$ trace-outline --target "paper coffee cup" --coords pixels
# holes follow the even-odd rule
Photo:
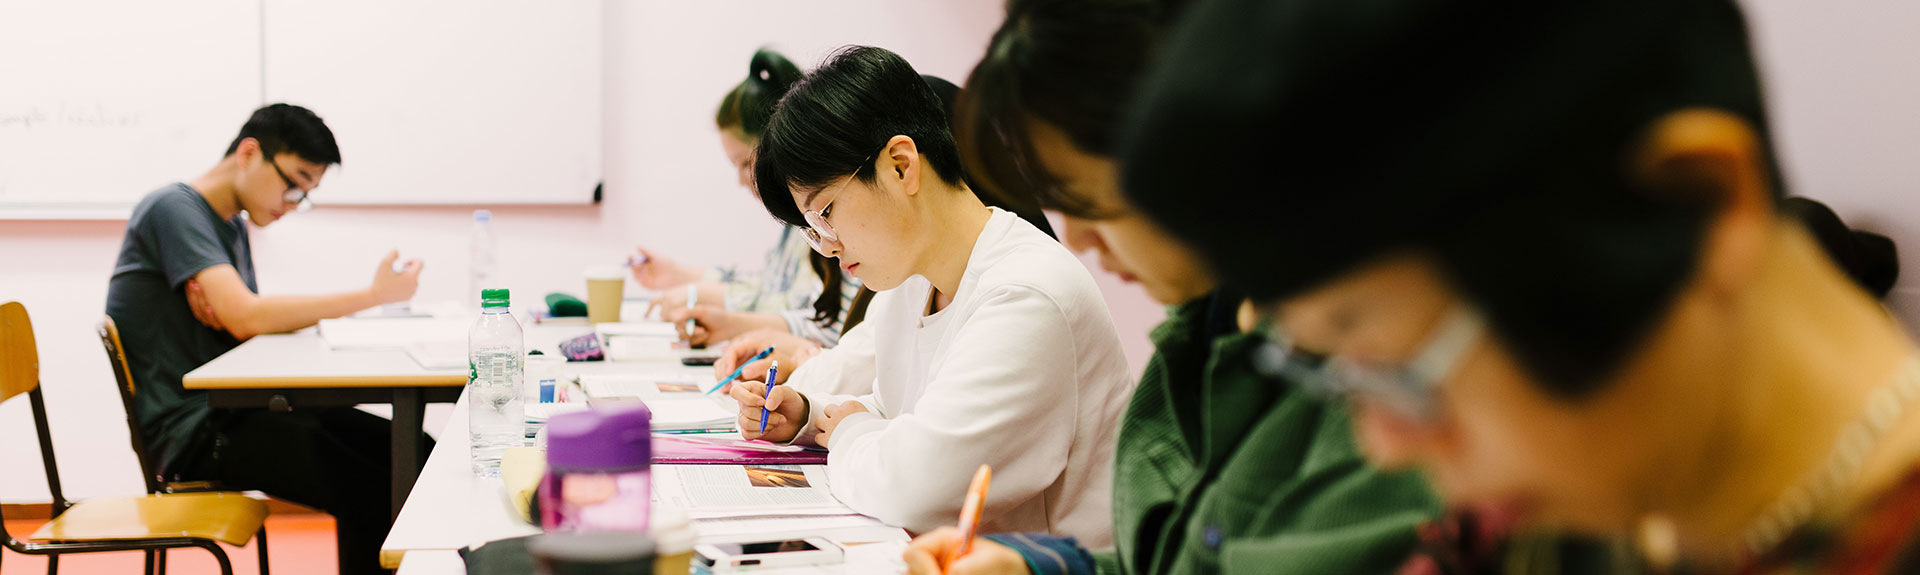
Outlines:
[[[626,274],[622,268],[610,267],[590,270],[586,275],[588,318],[590,323],[620,322],[621,310]]]

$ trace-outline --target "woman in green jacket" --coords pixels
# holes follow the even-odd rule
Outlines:
[[[905,557],[913,573],[994,574],[1225,572],[1275,574],[1390,573],[1416,548],[1416,527],[1440,514],[1438,500],[1418,476],[1384,472],[1367,465],[1353,440],[1346,411],[1258,373],[1251,358],[1265,341],[1236,318],[1243,298],[1219,291],[1213,276],[1193,253],[1127,204],[1119,189],[1112,149],[1123,106],[1173,10],[1169,3],[1144,0],[1013,0],[1008,17],[968,82],[956,123],[966,164],[984,193],[1032,199],[1065,215],[1064,241],[1077,251],[1097,251],[1104,267],[1169,305],[1169,317],[1151,335],[1157,349],[1121,423],[1114,489],[1115,550],[1087,550],[1068,538],[1023,533],[987,535],[953,565],[942,565],[959,537],[950,527],[917,538]]]

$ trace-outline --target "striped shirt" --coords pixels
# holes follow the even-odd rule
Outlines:
[[[730,268],[716,268],[708,278],[726,284],[726,307],[729,311],[777,314],[784,320],[790,333],[828,347],[837,346],[845,320],[861,284],[858,279],[843,274],[840,289],[841,310],[833,317],[817,320],[813,304],[825,289],[824,281],[813,270],[810,263],[811,247],[794,227],[784,225],[779,243],[767,253],[760,270],[751,272]]]

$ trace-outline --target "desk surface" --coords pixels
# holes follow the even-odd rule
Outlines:
[[[466,431],[468,415],[464,394],[438,436],[440,440],[428,459],[381,549],[382,564],[398,568],[406,575],[464,574],[464,566],[456,550],[490,541],[540,533],[539,528],[521,521],[509,506],[502,482],[496,478],[475,478],[470,471],[470,437]],[[897,559],[904,543],[865,544],[849,551],[847,565],[767,571],[765,575],[838,575],[842,573],[875,573],[898,572]],[[700,378],[712,377],[712,367],[684,367],[673,355],[642,361],[567,363],[562,366],[562,376],[590,374],[684,375]],[[552,344],[587,331],[587,326],[528,325],[526,341],[530,348],[549,348]]]
[[[539,533],[539,528],[521,521],[510,507],[501,480],[475,478],[470,471],[470,437],[467,432],[468,409],[464,394],[439,434],[440,440],[432,452],[382,547],[382,564],[395,565],[398,553],[420,550],[453,550],[489,541]]]
[[[464,394],[439,434],[439,439],[382,548],[383,564],[398,565],[398,554],[418,550],[453,550],[489,541],[539,533],[538,527],[520,521],[509,507],[501,480],[473,477],[470,471],[470,437],[467,432],[468,411]],[[660,374],[684,374],[699,378],[711,377],[712,368],[682,366],[677,359],[662,359],[654,361],[565,363],[560,370],[564,377],[593,373]],[[537,326],[528,327],[526,340],[530,347],[546,348],[553,344],[591,329],[586,326]]]
[[[469,375],[464,370],[431,370],[423,368],[402,349],[369,350],[332,350],[317,332],[307,332],[257,336],[183,376],[184,388],[193,389],[299,388],[380,387],[458,387],[466,384]]]

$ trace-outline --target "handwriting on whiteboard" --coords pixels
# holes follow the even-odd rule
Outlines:
[[[141,113],[113,109],[103,104],[87,105],[62,104],[50,107],[34,106],[13,110],[0,110],[0,130],[27,131],[44,128],[124,128],[141,126],[143,118]]]

